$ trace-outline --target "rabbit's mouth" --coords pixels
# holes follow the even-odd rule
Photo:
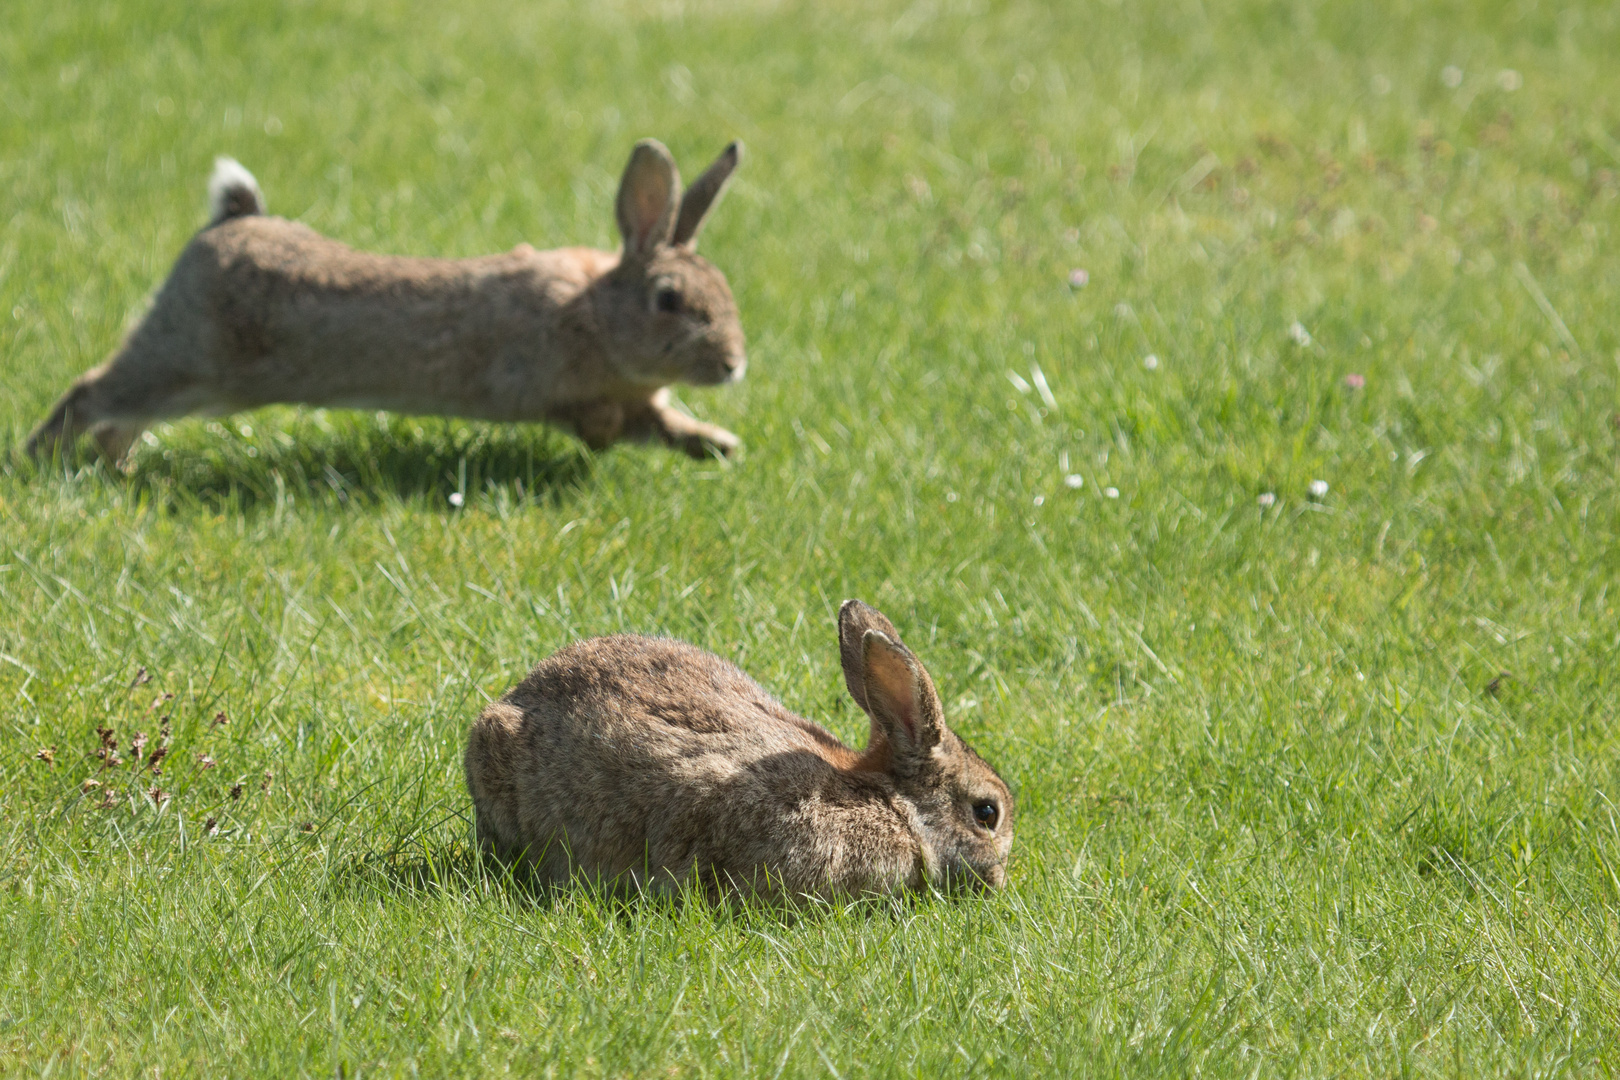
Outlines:
[[[1002,890],[1006,883],[1006,873],[1004,864],[997,863],[981,868],[965,863],[947,865],[940,884],[942,891],[951,896],[986,895]]]
[[[746,355],[742,347],[715,339],[708,333],[700,331],[665,342],[659,356],[658,366],[664,369],[666,378],[701,386],[721,385],[738,381],[742,378],[747,366]]]
[[[746,371],[747,363],[745,354],[739,352],[724,354],[713,361],[700,373],[686,376],[696,385],[724,385],[740,381]]]

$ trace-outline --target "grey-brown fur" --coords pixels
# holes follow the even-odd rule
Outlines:
[[[546,421],[571,429],[595,449],[622,439],[661,441],[699,457],[736,448],[736,435],[678,412],[669,402],[670,382],[712,385],[739,379],[745,367],[744,339],[732,294],[722,272],[694,252],[696,234],[741,156],[733,142],[683,197],[679,175],[667,149],[652,139],[636,145],[625,171],[616,206],[624,247],[617,253],[581,248],[538,251],[524,244],[505,254],[457,260],[388,256],[356,251],[293,221],[267,215],[255,180],[237,164],[222,158],[210,186],[212,221],[185,248],[145,317],[110,360],[77,380],[27,441],[29,453],[49,456],[88,431],[108,456],[119,461],[149,423],[193,413],[221,414],[277,402],[462,416],[501,421]]]
[[[997,773],[947,728],[931,680],[882,615],[859,601],[847,601],[839,613],[840,652],[847,681],[871,719],[869,746],[859,754],[810,721],[790,713],[732,664],[680,641],[623,635],[591,639],[558,651],[481,714],[470,730],[464,764],[481,849],[501,861],[529,868],[541,881],[562,882],[576,875],[624,888],[697,889],[714,898],[748,893],[779,896],[888,894],[931,887],[1001,888],[1013,833],[1014,799]],[[975,819],[975,806],[997,810],[989,829]]]

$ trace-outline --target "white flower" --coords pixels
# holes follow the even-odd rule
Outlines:
[[[1044,495],[1036,495],[1033,499],[1033,504],[1036,508],[1042,506],[1044,502]]]
[[[1111,486],[1104,488],[1103,493],[1106,498],[1111,499],[1115,499],[1119,498],[1119,490],[1115,487]]]
[[[1455,89],[1461,85],[1464,75],[1463,71],[1454,65],[1448,65],[1440,71],[1440,80],[1446,87]]]
[[[1276,504],[1276,494],[1268,491],[1260,494],[1257,499],[1258,505],[1262,508],[1269,508]]]
[[[1315,498],[1322,498],[1329,492],[1329,485],[1326,481],[1318,479],[1313,479],[1308,486],[1308,490],[1311,496]]]
[[[1159,358],[1154,354],[1149,354],[1144,357],[1142,362],[1144,367],[1148,370],[1156,370],[1159,365]]]
[[[1503,69],[1496,74],[1496,84],[1502,91],[1513,92],[1521,88],[1523,80],[1519,72],[1513,69]]]
[[[459,492],[453,492],[448,496],[448,500],[451,506],[458,508],[464,506],[464,493]]]
[[[1312,336],[1300,322],[1296,320],[1290,326],[1287,332],[1290,339],[1297,345],[1301,347],[1309,346],[1312,342]]]
[[[1066,476],[1064,481],[1067,487],[1074,489],[1078,489],[1082,487],[1084,483],[1083,475],[1077,474],[1070,474]]]

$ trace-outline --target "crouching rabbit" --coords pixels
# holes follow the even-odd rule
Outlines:
[[[389,256],[356,251],[293,221],[267,215],[257,181],[235,161],[219,159],[209,186],[212,220],[187,245],[144,318],[110,360],[77,379],[27,441],[29,454],[50,456],[87,431],[109,458],[122,461],[141,432],[154,421],[197,413],[217,415],[279,402],[461,416],[497,421],[545,421],[570,429],[594,449],[622,439],[663,442],[695,456],[731,452],[739,443],[733,433],[691,418],[670,405],[668,384],[716,385],[740,379],[745,366],[744,337],[726,277],[693,250],[698,231],[739,160],[740,144],[732,143],[684,195],[675,162],[661,143],[648,139],[635,145],[616,199],[623,248],[616,253],[578,247],[539,251],[523,244],[508,253],[456,260]]]
[[[749,894],[781,897],[888,894],[931,888],[1000,889],[1013,836],[1014,798],[998,774],[947,727],[932,680],[881,612],[852,599],[839,612],[840,655],[848,690],[871,719],[868,745],[857,753],[817,724],[790,713],[736,667],[713,655],[678,641],[623,635],[592,639],[569,646],[542,662],[519,685],[485,709],[471,728],[464,760],[481,850],[555,884],[576,875],[623,889],[698,890],[714,899]]]

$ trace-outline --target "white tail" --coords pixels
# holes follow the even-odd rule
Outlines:
[[[211,226],[232,218],[265,213],[264,197],[254,176],[235,159],[225,156],[215,158],[214,169],[209,179],[208,188]]]

